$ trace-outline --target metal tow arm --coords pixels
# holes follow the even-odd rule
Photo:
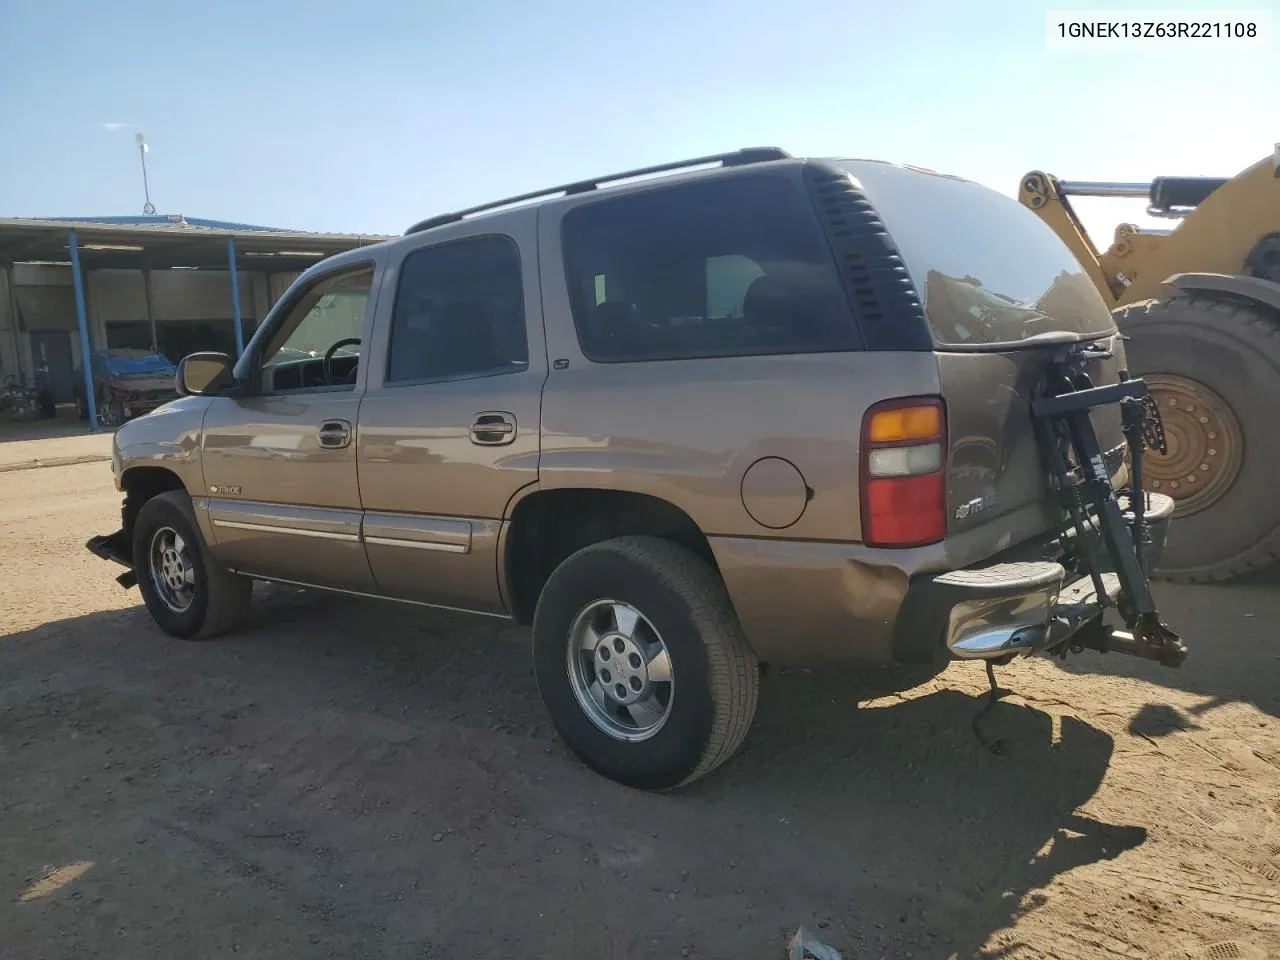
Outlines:
[[[1111,356],[1109,348],[1086,344],[1069,346],[1054,354],[1045,394],[1032,401],[1032,413],[1037,422],[1051,471],[1083,547],[1087,533],[1086,512],[1090,512],[1099,529],[1110,565],[1118,577],[1120,588],[1116,606],[1132,634],[1096,632],[1100,649],[1120,648],[1169,666],[1181,666],[1188,650],[1176,633],[1160,619],[1141,556],[1148,536],[1142,487],[1142,455],[1147,447],[1163,449],[1164,439],[1157,412],[1145,382],[1122,373],[1120,383],[1096,388],[1083,368],[1086,362]],[[1095,407],[1119,403],[1131,462],[1130,517],[1127,523],[1108,472],[1090,414]],[[1081,548],[1075,557],[1091,576],[1100,602],[1108,602],[1096,551]],[[1073,479],[1065,453],[1069,450],[1078,466],[1080,479]]]

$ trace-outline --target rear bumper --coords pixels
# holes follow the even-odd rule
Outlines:
[[[1063,549],[1052,534],[1026,542],[961,571],[945,573],[947,544],[901,551],[878,550],[859,544],[710,537],[712,550],[747,639],[758,657],[765,662],[800,664],[835,661],[874,663],[929,663],[962,658],[999,658],[1011,652],[1031,652],[1055,645],[1096,619],[1103,609],[1089,579],[1074,579],[1058,561]],[[1144,554],[1147,570],[1154,569],[1162,553],[1173,506],[1171,498],[1152,494],[1147,512],[1152,540]],[[1103,585],[1113,597],[1119,588],[1115,575],[1106,575]]]
[[[1034,544],[1027,544],[998,556],[979,567],[913,579],[894,629],[894,659],[903,662],[933,662],[941,656],[954,659],[998,659],[1013,654],[1027,654],[1058,645],[1099,620],[1106,605],[1120,593],[1119,577],[1105,564],[1100,564],[1102,585],[1106,598],[1100,597],[1091,577],[1077,577],[1043,553],[1036,559]],[[1146,513],[1151,538],[1143,553],[1144,569],[1153,570],[1163,551],[1175,503],[1168,497],[1154,493],[1149,497]],[[1122,497],[1122,507],[1128,516],[1127,504]]]

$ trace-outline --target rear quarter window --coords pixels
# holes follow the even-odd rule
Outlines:
[[[861,348],[849,304],[810,202],[798,183],[777,174],[710,179],[597,201],[571,210],[561,224],[565,266],[575,324],[585,356],[596,362],[614,362],[847,351]]]
[[[976,346],[1023,342],[1034,336],[1065,333],[1083,338],[1109,334],[1116,329],[1104,300],[1066,245],[1038,217],[1015,200],[978,184],[871,161],[848,161],[840,166],[858,180],[886,227],[920,293],[933,340],[938,346]]]

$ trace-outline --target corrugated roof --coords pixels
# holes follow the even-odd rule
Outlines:
[[[191,218],[181,214],[167,214],[169,215],[113,216],[94,216],[21,218],[45,221],[144,226],[159,224],[171,224],[241,231],[276,232],[294,232],[289,229],[200,218]]]
[[[76,232],[82,264],[87,269],[126,269],[184,267],[227,269],[227,239],[235,239],[239,267],[246,270],[299,271],[333,254],[394,239],[385,235],[342,234],[284,230],[198,220],[158,217],[153,218],[41,219],[0,217],[0,262],[69,262],[69,230]],[[142,219],[144,223],[127,222]]]
[[[136,224],[129,222],[116,222],[111,218],[86,219],[68,218],[39,219],[33,218],[0,218],[0,230],[31,228],[53,228],[64,232],[69,229],[126,233],[136,233],[141,236],[153,234],[223,236],[253,235],[258,238],[269,237],[273,239],[289,238],[354,241],[357,246],[391,239],[391,235],[373,235],[338,233],[323,233],[220,223],[216,221],[184,220],[174,221],[167,218],[154,218],[155,222]]]

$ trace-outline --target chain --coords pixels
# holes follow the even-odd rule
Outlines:
[[[1149,394],[1143,399],[1144,413],[1143,435],[1145,446],[1163,455],[1167,453],[1167,442],[1162,419],[1158,404],[1155,398]]]

